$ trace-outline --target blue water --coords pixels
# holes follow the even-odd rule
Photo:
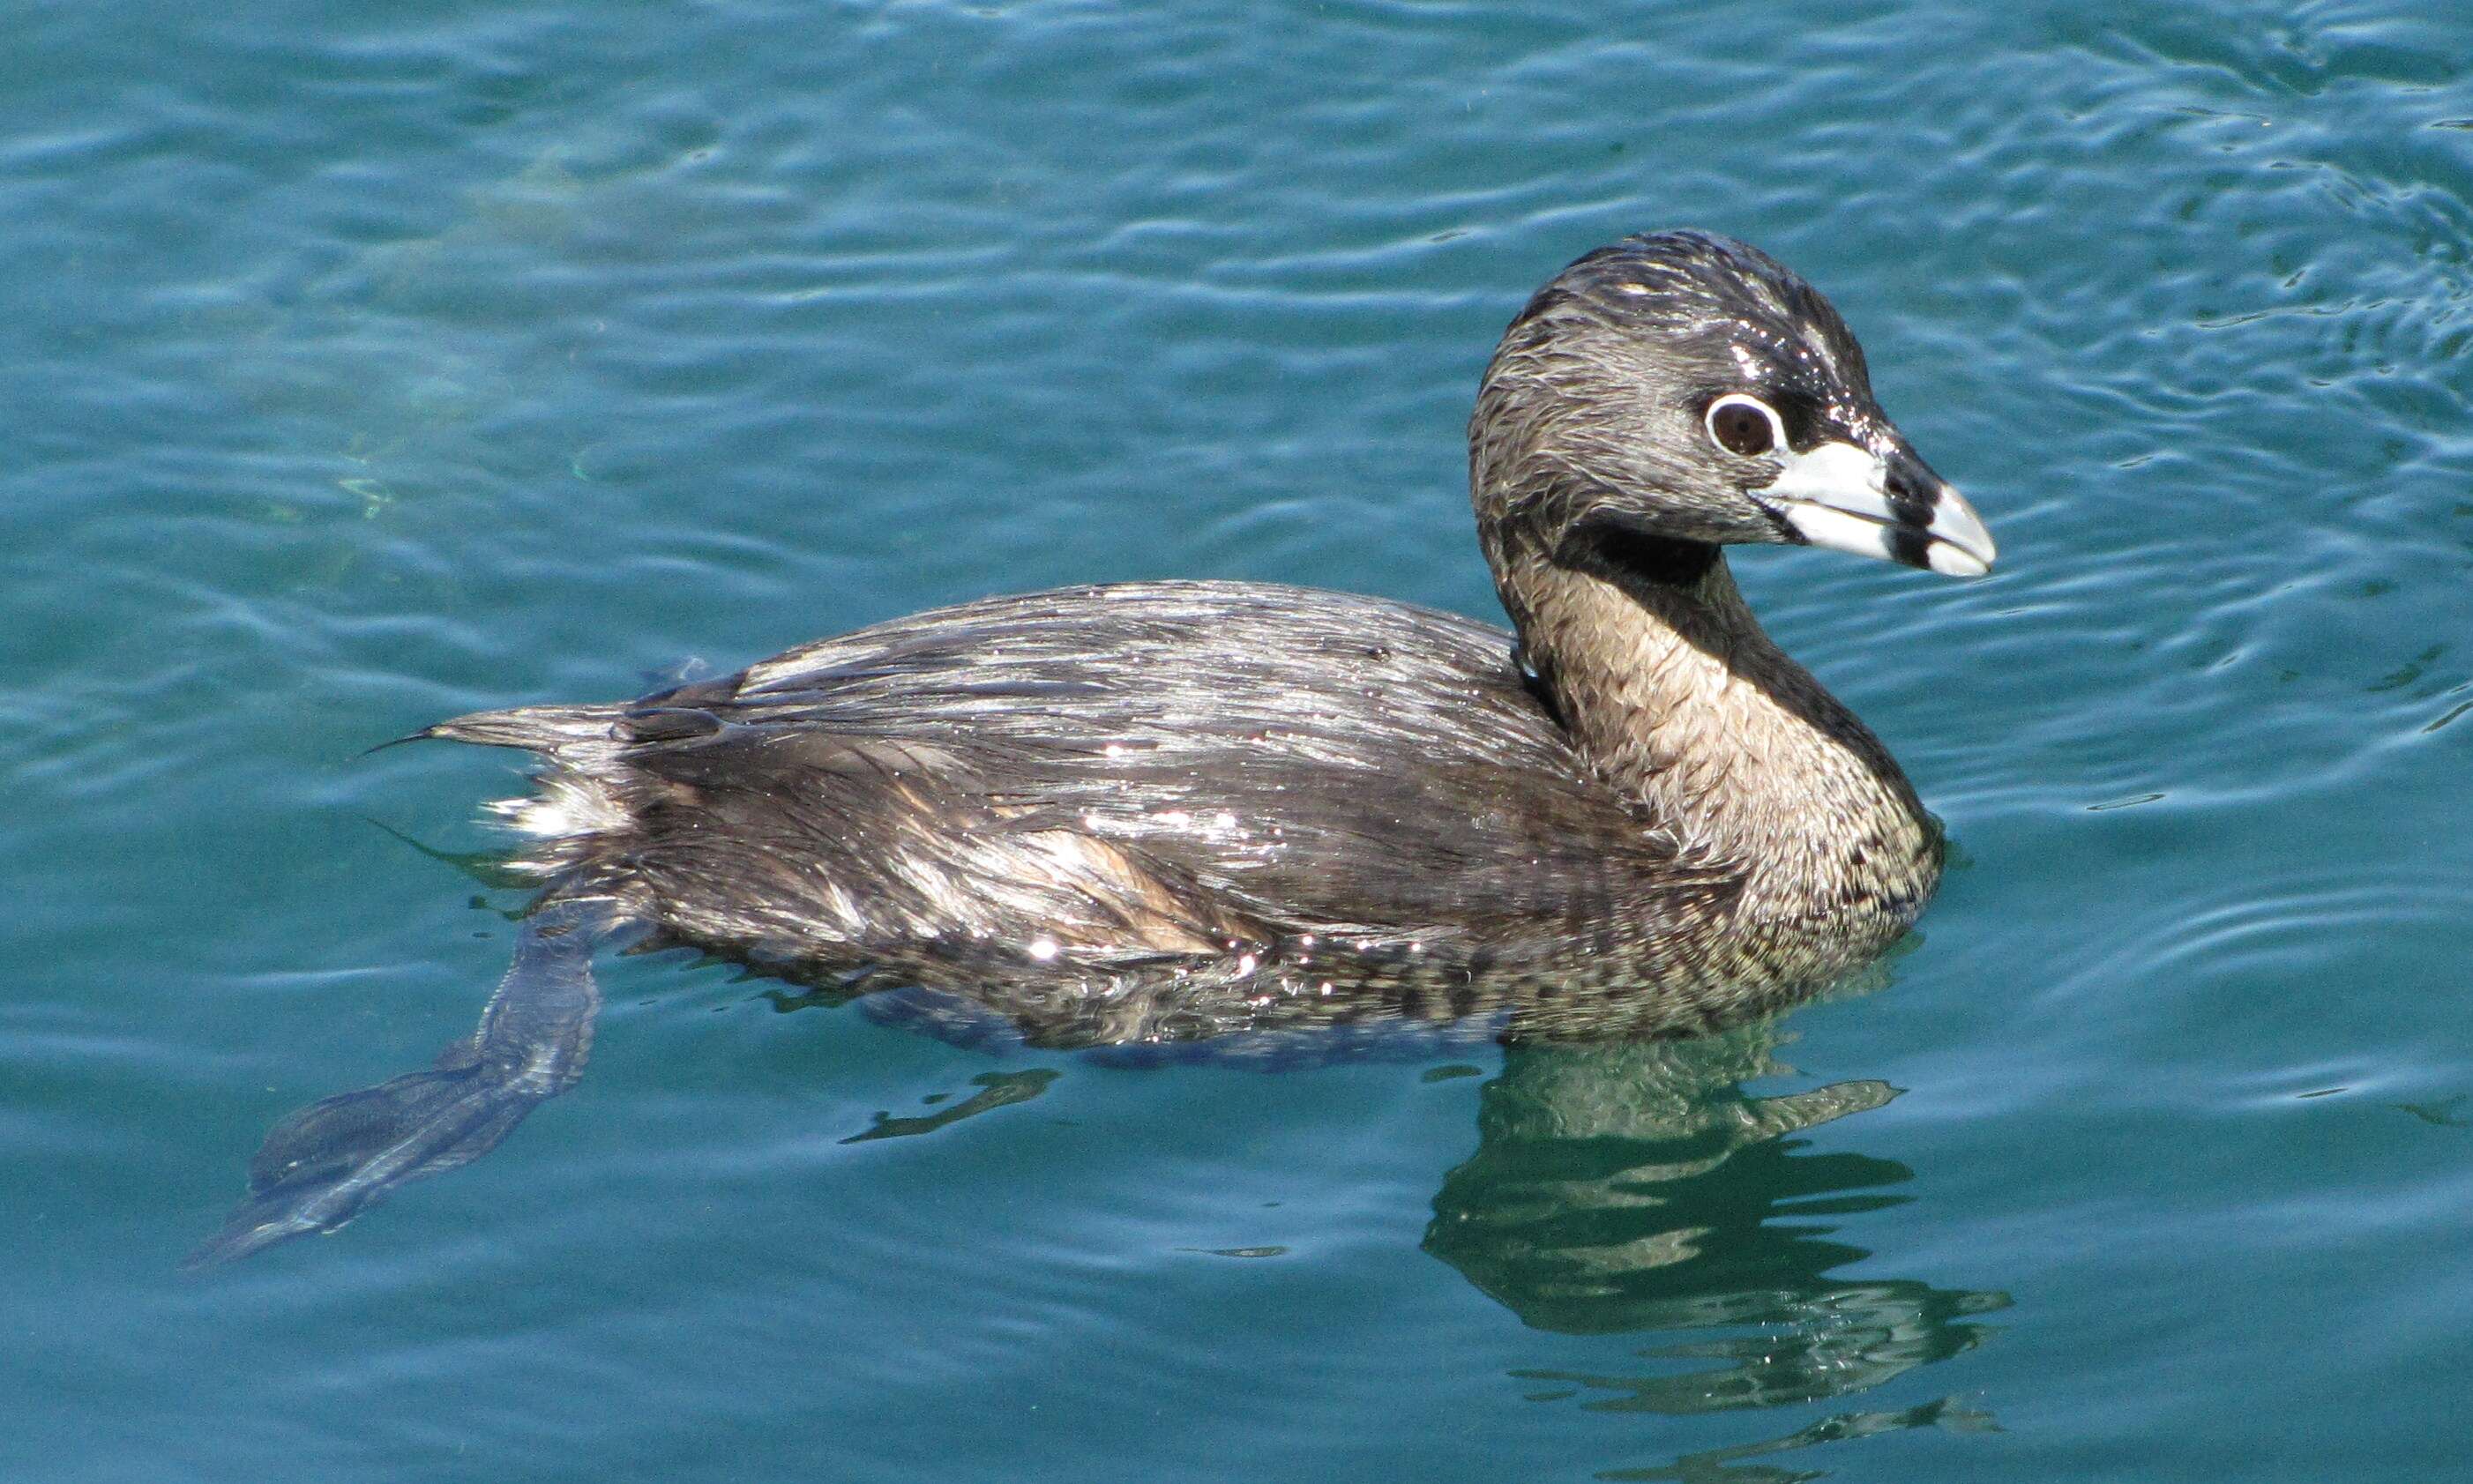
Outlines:
[[[312,5],[19,6],[0,75],[0,829],[13,992],[0,1000],[1,1476],[12,1480],[1113,1479],[2471,1479],[2461,1405],[2473,1380],[2473,1038],[2465,999],[2473,730],[2473,19],[2440,5],[1458,4]],[[1463,419],[1494,335],[1553,269],[1624,231],[1683,223],[1747,236],[1812,276],[1862,335],[1884,404],[1998,532],[2001,571],[1972,586],[1823,552],[1750,552],[1736,566],[1768,626],[1885,737],[1952,831],[1958,864],[1907,952],[1841,996],[1705,1044],[1548,1055],[1460,1047],[1275,1070],[963,1047],[674,956],[615,961],[590,1075],[476,1166],[415,1186],[341,1233],[193,1278],[175,1265],[219,1221],[268,1122],[301,1102],[414,1067],[468,1029],[513,938],[474,805],[516,782],[503,754],[366,747],[463,708],[631,693],[693,657],[728,668],[812,635],[992,590],[1165,574],[1316,583],[1492,614],[1465,515]]]

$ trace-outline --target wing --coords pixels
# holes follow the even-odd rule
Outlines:
[[[1591,773],[1513,663],[1511,635],[1449,614],[1349,594],[1253,585],[1182,583],[1117,586],[999,598],[915,616],[790,651],[733,676],[657,693],[628,706],[503,712],[448,724],[443,734],[533,746],[612,782],[631,824],[614,844],[674,922],[726,942],[850,943],[956,944],[1042,922],[1062,945],[1184,953],[1308,933],[1405,941],[1554,936],[1565,952],[1585,951],[1593,936],[1639,932],[1667,900],[1728,892],[1733,878],[1689,859],[1668,833]]]

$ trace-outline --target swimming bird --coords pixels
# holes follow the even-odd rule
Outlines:
[[[526,843],[516,864],[543,883],[504,984],[474,1031],[428,1069],[308,1106],[276,1125],[251,1167],[251,1197],[196,1257],[214,1261],[340,1224],[401,1183],[476,1159],[581,1072],[598,1003],[589,959],[612,939],[694,947],[806,983],[938,990],[1005,1017],[1033,1044],[1092,1046],[1372,1021],[1480,1019],[1510,1040],[1677,1036],[1731,1024],[1789,1003],[1874,957],[1907,930],[1937,882],[1941,836],[1883,743],[1762,632],[1731,577],[1726,545],[1819,545],[1961,577],[1984,574],[1996,554],[1985,525],[1877,407],[1857,340],[1817,290],[1750,245],[1693,229],[1629,236],[1568,265],[1513,318],[1482,378],[1469,429],[1471,491],[1480,543],[1515,633],[1396,601],[1287,586],[1211,582],[1135,583],[992,598],[880,624],[630,702],[485,710],[415,735],[531,750],[546,760],[534,795],[497,806]]]

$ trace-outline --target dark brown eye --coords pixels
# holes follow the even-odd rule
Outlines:
[[[1712,403],[1705,417],[1710,437],[1720,446],[1740,456],[1752,457],[1770,452],[1783,442],[1783,429],[1777,415],[1764,403],[1747,395],[1730,395]]]

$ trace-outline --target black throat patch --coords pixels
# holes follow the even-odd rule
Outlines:
[[[1586,533],[1582,565],[1600,565],[1608,575],[1675,586],[1697,585],[1718,559],[1718,548],[1711,543],[1645,534],[1609,523],[1593,524]]]

